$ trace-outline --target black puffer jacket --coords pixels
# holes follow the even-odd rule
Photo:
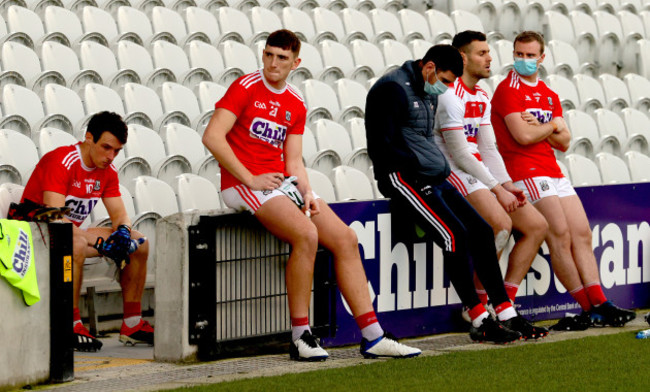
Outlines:
[[[365,114],[365,122],[368,153],[373,162],[375,177],[380,184],[388,179],[388,174],[397,171],[424,178],[432,184],[437,184],[445,180],[451,171],[449,165],[433,140],[433,130],[435,110],[437,105],[437,97],[424,93],[424,82],[417,60],[406,62],[399,68],[381,77],[368,92]]]

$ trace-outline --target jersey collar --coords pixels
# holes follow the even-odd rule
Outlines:
[[[267,81],[265,77],[263,72],[263,68],[258,71],[265,86],[272,92],[278,94],[283,94],[286,89],[289,83],[285,81],[285,86],[281,89],[277,89],[271,86]]]
[[[76,151],[79,156],[79,159],[81,167],[86,171],[91,172],[95,170],[97,168],[91,168],[85,165],[84,160],[83,162],[83,157],[81,153],[80,146],[82,142],[78,142],[75,146]]]

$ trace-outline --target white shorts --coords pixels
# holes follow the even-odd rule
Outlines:
[[[459,169],[452,169],[452,170],[447,180],[449,182],[465,197],[479,189],[485,189],[489,190],[489,188],[479,180],[475,177]]]
[[[569,181],[566,177],[556,178],[543,176],[539,177],[534,177],[515,182],[514,185],[523,190],[527,198],[533,204],[543,198],[551,196],[565,197],[577,194]]]
[[[240,211],[248,211],[254,214],[264,203],[273,198],[279,196],[287,196],[301,208],[302,197],[296,186],[289,179],[285,179],[281,187],[271,190],[260,191],[252,190],[248,187],[242,184],[221,191],[223,202],[230,208]],[[320,198],[316,193],[312,191],[315,200]],[[291,194],[298,197],[299,201],[289,195]]]

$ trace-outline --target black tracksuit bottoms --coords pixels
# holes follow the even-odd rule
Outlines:
[[[491,227],[453,186],[446,181],[434,185],[419,176],[408,175],[402,172],[392,172],[385,178],[379,179],[378,186],[383,195],[391,198],[391,215],[406,217],[420,226],[433,241],[443,249],[445,271],[464,305],[471,309],[480,303],[474,287],[471,262],[494,307],[509,300],[504,285],[496,253],[493,231]]]

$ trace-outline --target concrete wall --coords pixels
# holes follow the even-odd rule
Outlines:
[[[31,223],[37,279],[41,298],[39,302],[31,306],[26,306],[23,300],[21,292],[8,284],[6,280],[0,277],[0,310],[3,316],[0,337],[0,391],[31,384],[46,381],[50,374],[50,272],[49,237],[47,224],[41,224],[44,241],[36,223]]]
[[[196,213],[179,213],[158,220],[156,226],[156,246],[155,297],[155,335],[154,356],[155,360],[176,362],[183,361],[190,361],[194,359],[197,348],[189,344],[188,313],[189,300],[188,295],[189,271],[188,248],[188,227],[198,223],[200,214]]]

